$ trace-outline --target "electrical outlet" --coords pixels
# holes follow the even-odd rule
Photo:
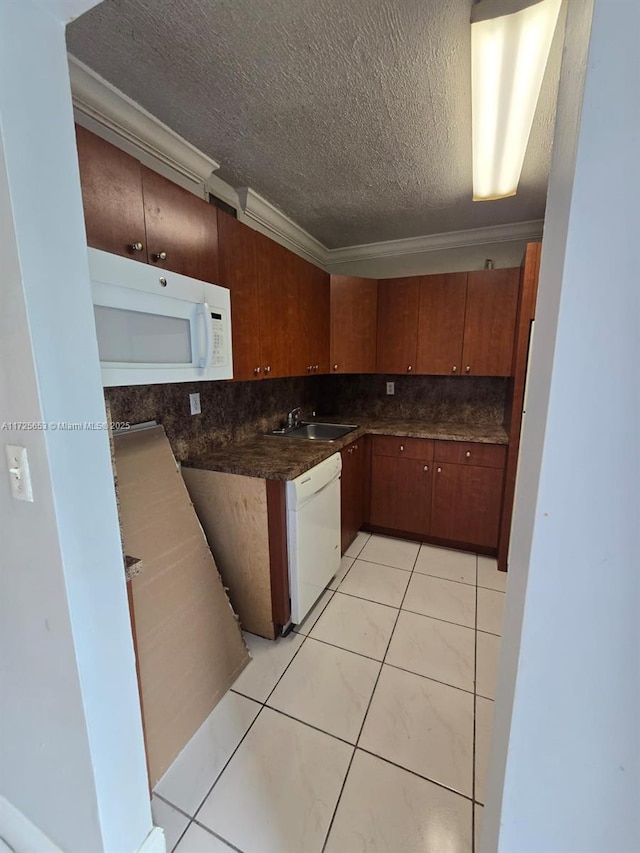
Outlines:
[[[386,382],[386,394],[389,395],[394,395],[395,393],[395,383],[393,382]]]
[[[200,393],[193,393],[189,395],[190,407],[190,411],[191,415],[201,414],[201,410]]]

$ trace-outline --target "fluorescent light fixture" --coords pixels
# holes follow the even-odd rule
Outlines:
[[[472,7],[471,30],[472,71],[473,201],[499,199],[516,193],[546,65],[562,0],[482,0]]]

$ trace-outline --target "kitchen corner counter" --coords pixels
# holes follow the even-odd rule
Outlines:
[[[193,456],[182,463],[183,467],[202,469],[266,479],[292,480],[356,440],[368,434],[457,441],[464,441],[504,445],[508,443],[507,433],[502,426],[493,424],[431,423],[417,420],[358,417],[354,418],[323,416],[322,421],[333,423],[358,423],[358,428],[340,439],[332,442],[313,441],[281,437],[259,436],[248,441],[227,444]]]

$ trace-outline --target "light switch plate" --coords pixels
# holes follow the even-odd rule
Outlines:
[[[193,393],[189,394],[190,406],[190,411],[191,415],[201,414],[200,393]]]
[[[393,382],[387,382],[386,385],[386,394],[389,395],[394,395],[395,393],[395,383]]]
[[[12,495],[14,499],[29,502],[33,502],[33,497],[27,452],[26,447],[11,445],[6,445],[6,454]]]

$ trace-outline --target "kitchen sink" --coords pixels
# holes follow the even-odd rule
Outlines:
[[[275,437],[280,437],[330,442],[339,439],[358,428],[358,425],[344,424],[337,424],[317,422],[302,422],[290,429],[276,430],[267,435]]]

